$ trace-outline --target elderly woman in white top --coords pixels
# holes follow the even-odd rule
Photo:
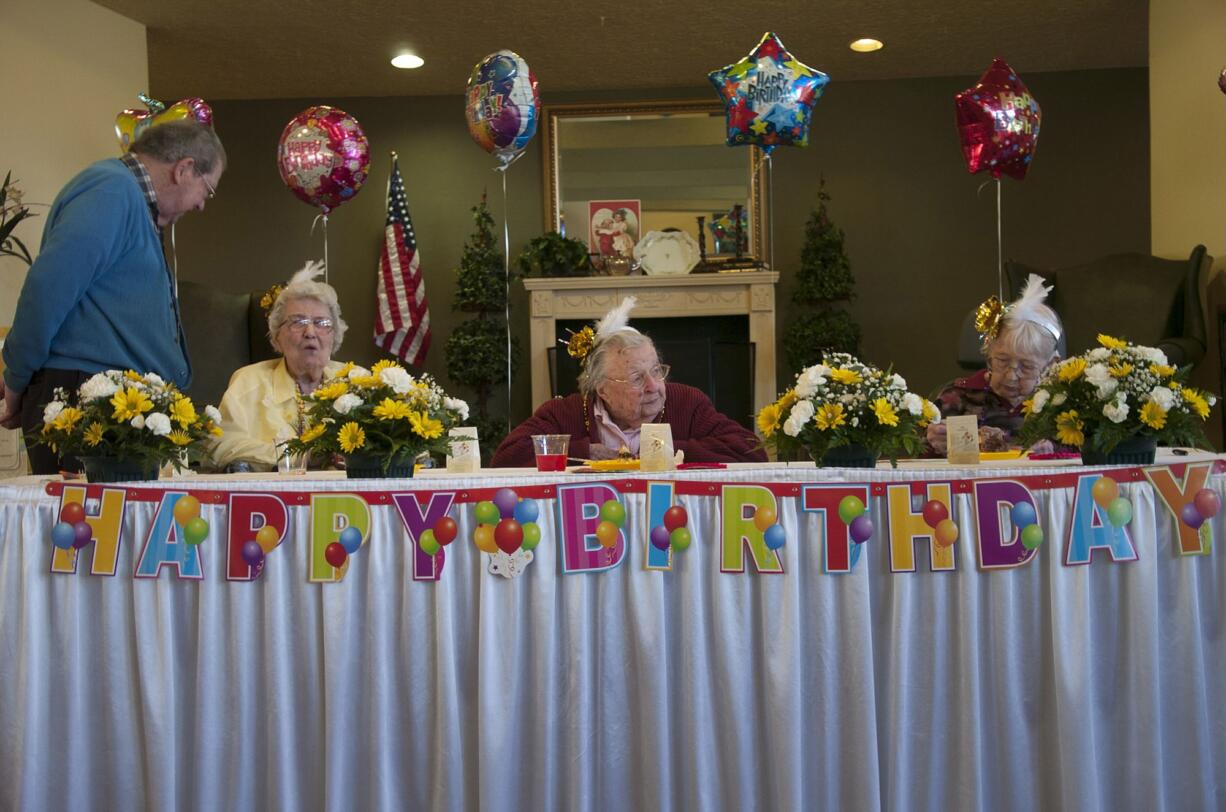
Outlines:
[[[217,467],[232,470],[272,470],[281,454],[277,446],[301,432],[306,397],[341,369],[342,364],[332,361],[332,354],[340,348],[347,326],[342,318],[335,288],[316,279],[323,271],[322,263],[308,262],[278,295],[268,315],[268,335],[272,346],[282,357],[241,367],[234,373],[220,405],[223,434],[212,451]]]

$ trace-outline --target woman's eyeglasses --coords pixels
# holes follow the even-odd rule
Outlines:
[[[1032,378],[1038,376],[1042,369],[1040,365],[1032,361],[995,357],[989,356],[988,361],[989,367],[994,374],[1003,375],[1010,371],[1020,378]]]
[[[647,384],[648,377],[661,382],[666,380],[669,374],[671,369],[670,365],[664,364],[660,364],[645,372],[641,371],[634,372],[626,379],[609,378],[609,380],[625,384],[634,389],[642,390]]]
[[[309,325],[313,325],[316,331],[322,333],[327,333],[333,331],[334,323],[331,318],[319,318],[297,317],[288,319],[285,324],[290,330],[296,333],[301,333],[305,331]]]

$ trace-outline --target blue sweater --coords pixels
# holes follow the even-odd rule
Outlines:
[[[184,388],[191,382],[191,370],[170,275],[149,207],[132,172],[117,159],[105,159],[86,168],[63,188],[48,213],[39,255],[30,268],[17,304],[13,326],[3,345],[4,379],[10,388],[22,393],[35,372],[43,368],[78,370],[90,373],[111,369],[132,369],[140,373],[154,372]]]

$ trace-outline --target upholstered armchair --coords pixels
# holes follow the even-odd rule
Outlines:
[[[206,284],[184,280],[179,282],[179,300],[184,331],[193,368],[193,381],[188,392],[197,403],[218,405],[234,371],[242,366],[276,356],[267,339],[267,322],[265,312],[258,306],[262,292],[236,294],[218,290]]]
[[[1020,291],[1030,273],[1036,273],[1055,285],[1048,301],[1060,316],[1065,326],[1069,353],[1076,354],[1096,346],[1096,335],[1104,333],[1162,349],[1174,365],[1181,366],[1198,363],[1205,355],[1208,343],[1203,304],[1212,260],[1203,245],[1197,245],[1186,260],[1171,260],[1135,253],[1111,255],[1085,264],[1057,269],[1041,269],[1010,261],[1004,265],[1008,283],[1015,296]]]

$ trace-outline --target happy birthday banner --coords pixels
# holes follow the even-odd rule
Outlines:
[[[1063,566],[1087,565],[1097,556],[1115,562],[1137,561],[1132,502],[1119,486],[1131,486],[1134,500],[1147,487],[1176,530],[1178,555],[1208,555],[1213,545],[1209,520],[1220,511],[1220,500],[1208,478],[1226,470],[1226,462],[1221,461],[1001,478],[867,482],[734,482],[637,479],[559,482],[506,488],[341,492],[168,489],[51,482],[45,490],[60,500],[50,541],[52,574],[76,574],[81,551],[92,546],[89,574],[117,576],[121,544],[135,544],[133,577],[156,578],[167,568],[179,579],[203,580],[206,550],[220,557],[227,581],[253,581],[278,560],[278,548],[295,533],[307,539],[307,580],[318,583],[342,582],[352,558],[372,543],[412,544],[412,579],[440,581],[449,544],[470,542],[491,557],[491,571],[509,578],[523,573],[539,543],[554,542],[564,574],[597,573],[623,564],[632,546],[641,550],[642,569],[667,572],[693,542],[714,546],[722,573],[784,573],[780,548],[795,542],[815,551],[815,565],[832,574],[852,572],[868,543],[880,545],[893,573],[916,572],[917,546],[926,547],[931,572],[955,570],[958,539],[972,546],[980,571],[1019,568],[1031,562],[1046,539],[1061,530]],[[1064,528],[1045,526],[1034,496],[1036,491],[1070,490],[1071,510]],[[125,522],[125,510],[136,502],[154,505],[147,529]],[[391,511],[395,532],[372,535],[373,511]],[[692,522],[689,515],[714,508],[713,521]]]

